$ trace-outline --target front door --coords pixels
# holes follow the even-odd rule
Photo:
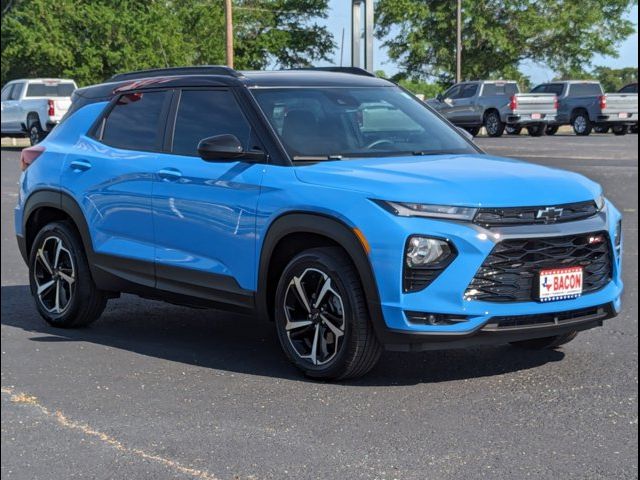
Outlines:
[[[246,151],[261,148],[255,140],[249,123],[243,114],[231,89],[183,89],[178,95],[172,139],[166,147],[170,151],[159,155],[153,185],[153,206],[156,249],[155,253],[157,285],[160,289],[211,300],[246,306],[256,281],[256,210],[264,168],[261,164],[239,161],[205,161],[198,156],[197,145],[203,138],[230,133],[240,139]]]

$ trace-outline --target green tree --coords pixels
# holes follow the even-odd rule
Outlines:
[[[463,75],[465,79],[494,78],[500,77],[521,80],[519,65],[525,60],[543,63],[558,71],[574,70],[589,64],[594,54],[616,55],[615,45],[635,31],[632,21],[624,19],[624,15],[637,0],[505,0],[463,0],[464,21],[463,28]],[[453,81],[455,69],[456,2],[451,0],[377,0],[377,36],[383,40],[391,58],[397,61],[408,77],[434,78],[445,85]]]
[[[1,62],[0,70],[2,83],[14,78],[27,77],[72,77],[81,85],[99,82],[115,73],[123,71],[158,67],[224,63],[224,15],[222,2],[217,0],[195,2],[188,0],[58,0],[13,0],[3,2]],[[314,20],[326,16],[329,0],[236,0],[234,13],[236,28],[236,64],[238,68],[263,68],[268,65],[287,67],[307,65],[314,61],[325,60],[334,47],[331,34]]]
[[[594,68],[593,74],[601,83],[606,92],[616,92],[624,86],[630,83],[637,82],[638,80],[638,67],[630,67],[619,69],[615,69],[599,66]]]

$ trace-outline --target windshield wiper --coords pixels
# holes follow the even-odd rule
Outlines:
[[[333,161],[338,160],[342,160],[342,155],[335,155],[313,156],[309,156],[299,155],[297,156],[293,156],[293,161],[308,162]]]

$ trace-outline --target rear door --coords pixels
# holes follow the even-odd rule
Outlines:
[[[187,89],[177,92],[172,113],[175,124],[172,128],[170,119],[167,135],[166,152],[158,155],[153,184],[153,205],[156,248],[155,252],[157,288],[206,299],[245,306],[251,296],[247,291],[255,289],[256,275],[256,209],[264,169],[263,165],[237,160],[206,161],[198,156],[197,147],[202,138],[231,133],[240,140],[245,150],[258,150],[262,148],[232,89],[224,88]]]
[[[154,286],[154,239],[151,195],[153,173],[156,169],[158,151],[162,148],[166,118],[171,101],[172,91],[147,91],[121,95],[111,103],[106,116],[96,128],[92,136],[84,136],[74,144],[66,158],[62,173],[61,183],[78,202],[88,223],[98,266],[122,277],[147,286]]]

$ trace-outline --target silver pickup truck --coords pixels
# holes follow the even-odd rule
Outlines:
[[[571,125],[576,135],[583,136],[589,135],[595,128],[601,131],[611,127],[616,136],[627,134],[628,128],[638,124],[638,93],[611,93],[605,94],[599,82],[593,81],[575,80],[577,81],[560,81],[547,83],[536,86],[531,93],[549,93],[557,95],[559,103],[556,122],[548,125],[546,133],[553,136],[561,125]]]
[[[544,136],[546,125],[556,122],[556,96],[552,94],[528,94],[520,93],[517,81],[471,81],[457,84],[434,99],[427,100],[427,104],[438,111],[454,124],[467,130],[475,136],[483,126],[490,137],[500,137],[508,127],[511,133],[518,132],[525,126],[531,136]]]

